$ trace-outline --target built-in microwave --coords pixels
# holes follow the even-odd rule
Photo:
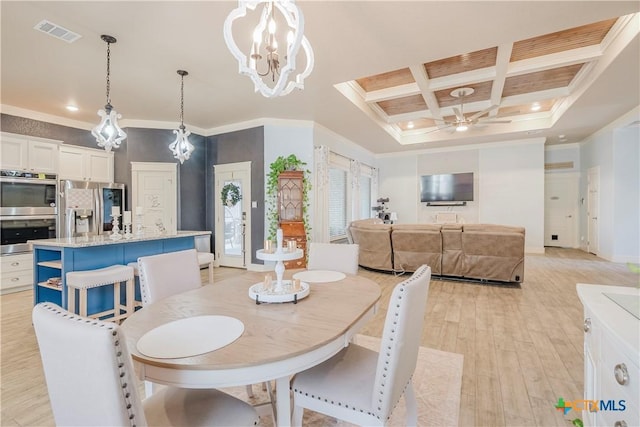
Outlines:
[[[56,205],[57,179],[56,175],[50,174],[2,170],[0,173],[0,216],[14,216],[55,215],[57,212]]]

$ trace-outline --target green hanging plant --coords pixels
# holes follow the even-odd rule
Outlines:
[[[307,241],[310,241],[310,232],[311,228],[309,214],[309,193],[311,189],[311,185],[309,177],[310,171],[304,168],[306,163],[299,159],[293,154],[286,157],[280,156],[270,164],[270,169],[267,175],[266,193],[267,217],[269,225],[268,234],[268,239],[275,240],[279,222],[279,218],[277,206],[278,188],[278,178],[281,173],[288,170],[301,170],[304,172],[303,177],[303,220],[307,236]]]
[[[228,183],[222,188],[221,195],[221,200],[224,206],[233,207],[241,200],[240,187],[232,183]]]

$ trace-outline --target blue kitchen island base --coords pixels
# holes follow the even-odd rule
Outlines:
[[[136,262],[139,257],[196,248],[194,237],[211,233],[207,231],[183,231],[173,235],[166,235],[135,237],[129,240],[111,240],[107,237],[99,236],[84,238],[65,238],[38,240],[32,241],[34,254],[34,305],[43,302],[52,302],[67,309],[68,293],[65,276],[67,272],[90,270],[116,265],[126,265],[131,262]],[[87,300],[88,314],[101,312],[113,308],[113,285],[88,289]],[[136,300],[140,301],[139,283],[136,283]],[[124,289],[121,289],[121,298],[124,304],[125,298]]]

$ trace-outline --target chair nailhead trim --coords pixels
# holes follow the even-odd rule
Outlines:
[[[120,342],[117,325],[95,319],[88,319],[67,311],[62,311],[58,306],[47,303],[41,303],[42,307],[64,317],[69,317],[70,320],[83,321],[94,326],[111,330],[111,335],[113,338],[113,344],[116,351],[116,356],[118,359],[118,368],[120,369],[120,373],[119,377],[122,378],[126,376],[125,366],[125,362],[122,358],[122,352],[120,348]],[[124,396],[126,403],[126,408],[129,413],[128,417],[131,422],[131,427],[137,427],[134,422],[135,414],[132,410],[133,405],[130,399],[131,393],[128,387],[128,383],[124,382],[120,384],[125,392],[123,396]]]

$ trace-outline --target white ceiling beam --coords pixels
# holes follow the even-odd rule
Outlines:
[[[441,118],[440,107],[437,99],[430,88],[430,80],[423,65],[420,64],[411,66],[409,68],[420,90],[429,110],[434,117]]]
[[[453,75],[454,76],[446,76],[430,79],[429,84],[429,90],[434,91],[451,88],[462,87],[467,86],[471,84],[483,82],[494,79],[496,72],[494,66],[475,70],[469,71]]]
[[[387,88],[369,92],[365,92],[364,100],[368,103],[380,102],[385,100],[403,97],[415,95],[420,93],[420,89],[416,83],[409,83],[403,85]]]
[[[594,45],[571,50],[513,62],[509,66],[507,77],[509,77],[536,72],[588,62],[596,60],[602,56],[602,51],[599,45]]]
[[[491,105],[500,105],[502,100],[502,95],[513,46],[513,43],[506,43],[498,46],[496,61],[495,74],[496,74],[493,82],[491,94]],[[489,114],[490,118],[496,116],[498,109],[494,109]]]

